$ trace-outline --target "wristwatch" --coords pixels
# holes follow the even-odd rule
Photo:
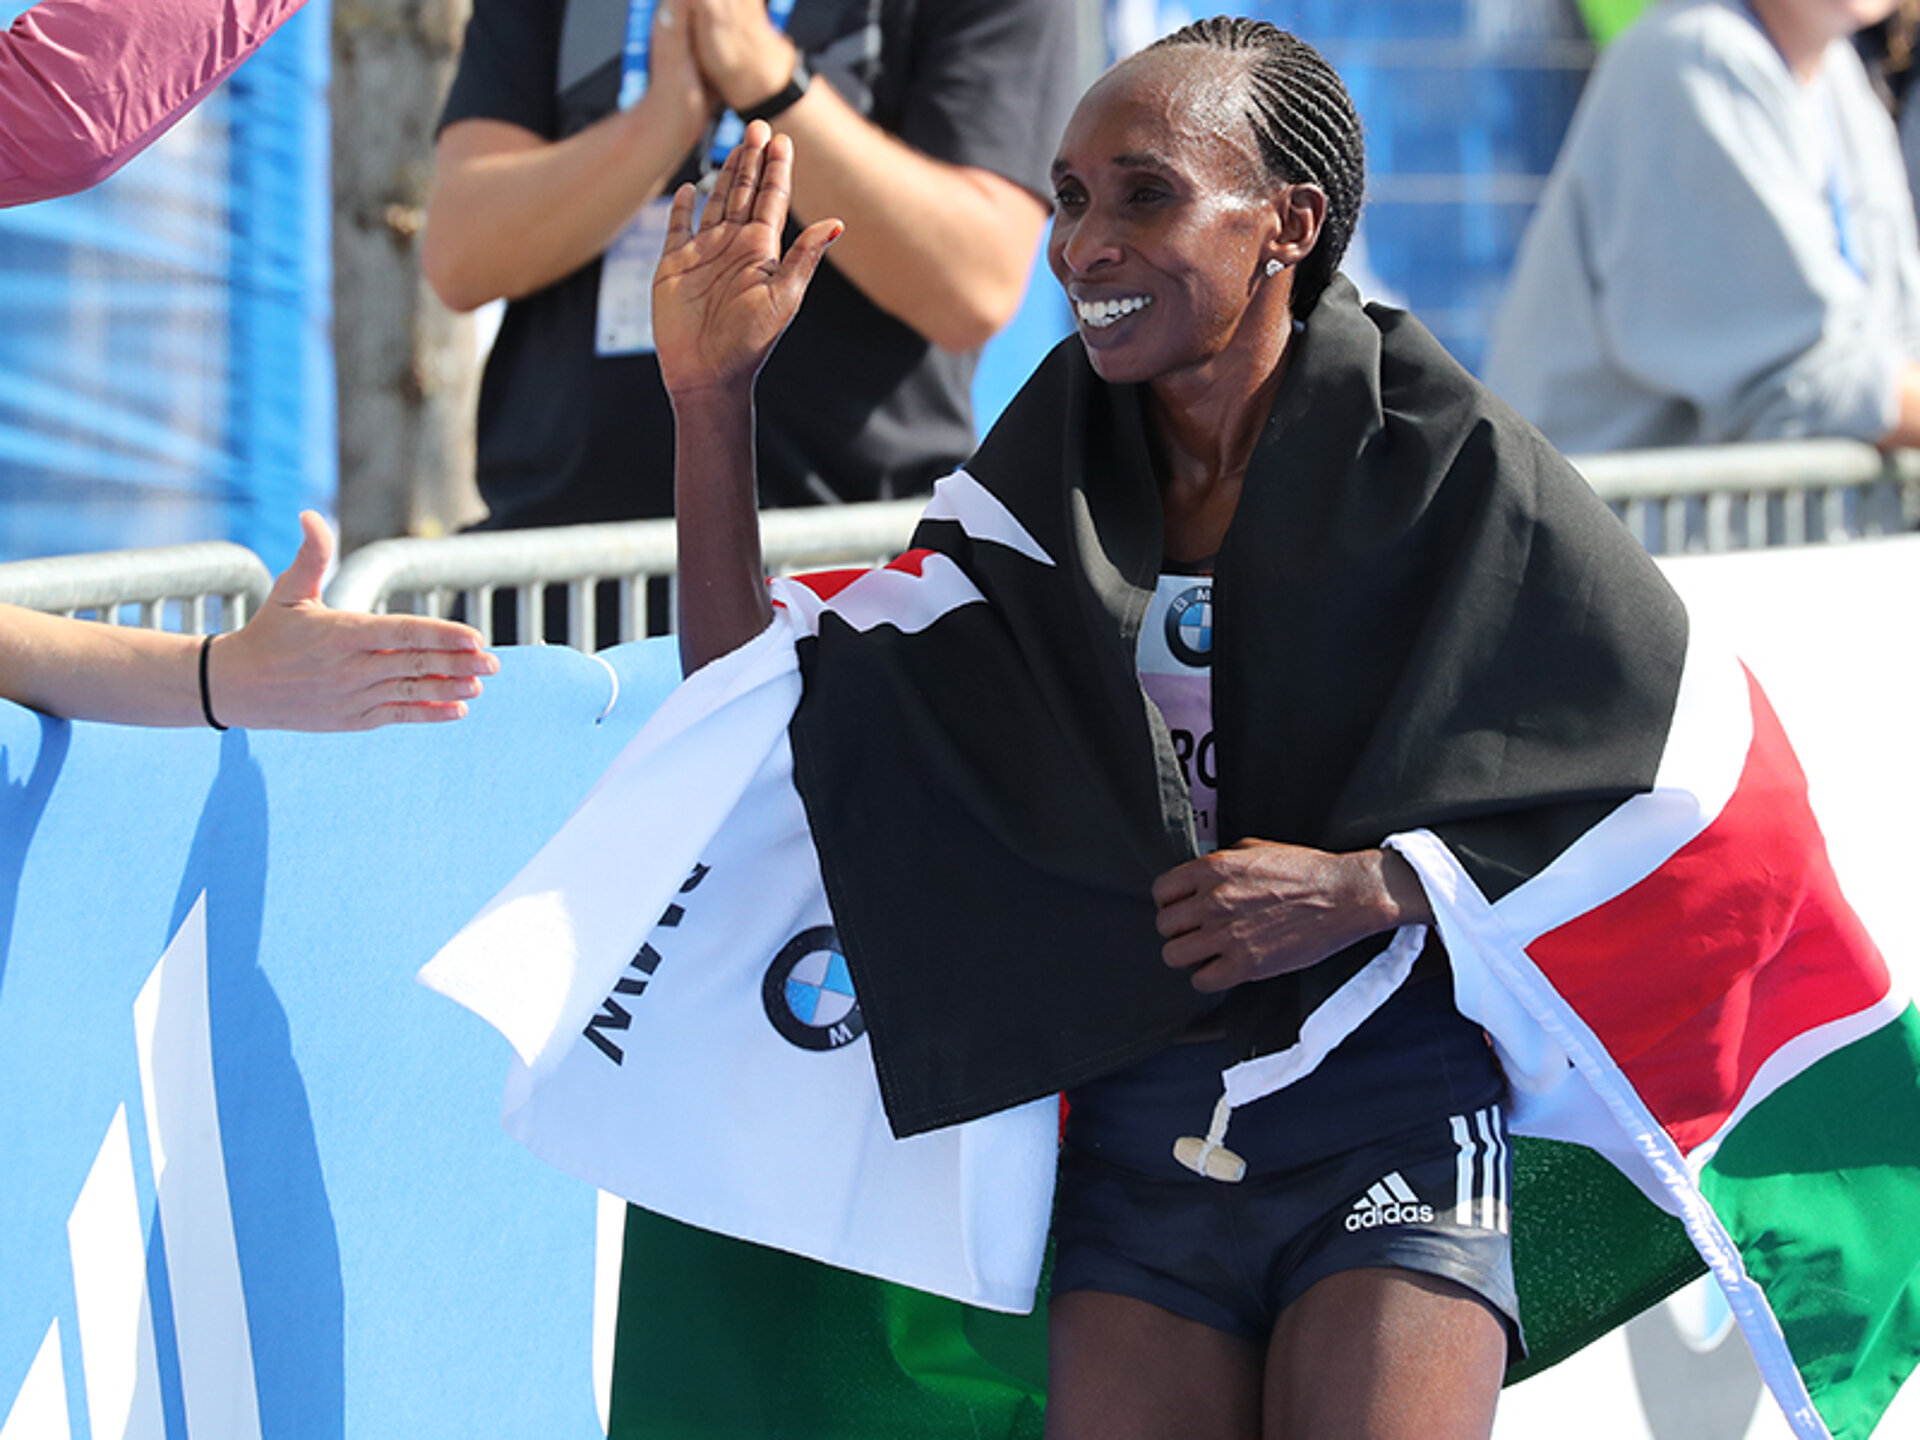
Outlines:
[[[741,109],[737,113],[742,123],[756,120],[770,121],[787,110],[805,94],[811,83],[812,75],[804,54],[796,48],[794,66],[791,76],[783,88],[757,104]]]

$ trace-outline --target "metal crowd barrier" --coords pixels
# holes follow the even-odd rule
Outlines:
[[[228,542],[199,542],[172,546],[110,551],[0,563],[0,601],[63,615],[193,634],[221,633],[239,628],[267,598],[273,578],[263,562],[246,547]]]
[[[348,555],[326,593],[327,603],[337,608],[383,612],[395,609],[442,616],[457,612],[493,640],[496,595],[509,591],[516,636],[540,634],[546,592],[559,587],[567,592],[565,634],[546,637],[583,649],[672,630],[675,598],[671,583],[676,567],[673,521],[652,520],[519,531],[482,532],[435,540],[399,539],[374,542]],[[923,499],[763,513],[760,523],[765,563],[775,573],[884,562],[904,548],[924,503]],[[594,593],[605,582],[619,586],[617,634],[600,636]],[[651,579],[665,580],[664,595],[649,595]],[[656,600],[666,606],[665,615],[652,615]]]
[[[1819,440],[1615,453],[1573,458],[1573,462],[1639,539],[1654,553],[1680,553],[1834,541],[1897,533],[1920,525],[1920,452],[1883,453],[1858,441]],[[650,633],[648,579],[666,579],[664,629],[672,628],[673,531],[670,520],[375,542],[347,558],[326,597],[339,608],[440,614],[458,611],[491,636],[495,596],[509,591],[518,636],[537,634],[545,591],[563,586],[568,594],[566,629],[564,643],[585,648]],[[763,513],[760,523],[767,564],[774,572],[881,561],[905,546],[920,506],[919,500]],[[601,582],[619,585],[617,635],[600,637],[591,596]]]
[[[541,635],[548,592],[567,596],[565,634],[546,636],[584,649],[672,629],[675,558],[672,522],[662,520],[375,542],[346,557],[327,593],[328,603],[341,609],[463,615],[492,640],[496,613],[510,613],[519,637]],[[1640,540],[1654,553],[1702,552],[1866,538],[1920,528],[1920,452],[1884,453],[1856,441],[1822,440],[1576,456],[1573,462]],[[0,563],[0,600],[64,614],[198,633],[238,628],[268,594],[272,578],[261,560],[238,544],[207,543]],[[904,548],[922,505],[920,500],[765,513],[760,523],[767,565],[776,572],[876,563]],[[618,590],[614,634],[602,635],[595,596],[601,585]]]
[[[1809,440],[1656,450],[1573,457],[1573,462],[1646,548],[1657,554],[1697,553],[1865,538],[1899,533],[1920,526],[1920,451],[1882,452],[1864,443],[1842,440]]]

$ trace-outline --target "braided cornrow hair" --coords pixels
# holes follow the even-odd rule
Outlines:
[[[1311,182],[1327,193],[1328,207],[1316,247],[1297,270],[1292,301],[1295,314],[1306,317],[1335,273],[1357,223],[1364,195],[1365,161],[1361,123],[1343,81],[1321,55],[1308,44],[1268,22],[1238,17],[1216,17],[1192,23],[1155,42],[1149,49],[1195,46],[1244,57],[1249,123],[1270,176],[1283,182]]]

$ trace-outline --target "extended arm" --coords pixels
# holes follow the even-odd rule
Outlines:
[[[806,163],[794,182],[793,211],[803,220],[835,215],[846,223],[846,237],[834,249],[831,262],[873,302],[942,348],[957,351],[975,349],[1012,318],[1019,305],[1046,214],[1041,199],[999,174],[934,158],[889,134],[862,116],[825,82],[817,78],[803,97],[773,120],[773,130],[792,136]],[[785,85],[793,70],[795,47],[768,23],[764,0],[683,0],[693,13],[696,52],[701,70],[723,104],[738,109],[765,100]]]
[[[240,631],[216,638],[209,656],[209,693],[216,719],[226,726],[314,731],[364,730],[395,722],[453,720],[466,714],[465,700],[480,693],[480,678],[499,668],[473,629],[452,622],[418,617],[362,615],[328,610],[317,596],[331,550],[331,536],[317,514],[306,512],[304,544],[292,565],[280,576],[262,610]],[[199,685],[200,637],[66,619],[12,606],[0,606],[0,695],[59,717],[156,726],[205,725]]]
[[[669,5],[656,8],[647,91],[631,109],[614,114],[563,140],[551,141],[517,124],[488,119],[463,119],[447,126],[439,138],[422,255],[423,272],[448,307],[462,312],[499,298],[517,299],[557,281],[601,254],[640,207],[657,196],[704,132],[714,105],[693,64],[685,23],[673,23]]]
[[[793,169],[793,144],[756,120],[721,172],[697,234],[693,232],[694,189],[684,185],[674,198],[664,254],[654,284],[654,330],[662,374],[677,420],[675,475],[680,587],[679,645],[687,674],[755,637],[771,620],[757,529],[752,396],[755,377],[797,310],[825,249],[841,232],[837,219],[809,225],[783,258],[780,251]]]
[[[1396,852],[1373,850],[1336,854],[1267,841],[1247,840],[1176,867],[1159,878],[1153,888],[1166,963],[1190,971],[1196,990],[1212,992],[1308,967],[1363,939],[1410,924],[1433,922],[1432,910],[1412,867]]]
[[[153,142],[241,63],[305,2],[301,0],[113,0],[43,0],[21,14],[0,42],[0,205],[16,205],[74,193],[101,182]]]

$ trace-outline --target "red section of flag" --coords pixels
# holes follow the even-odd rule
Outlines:
[[[853,582],[869,572],[866,568],[850,568],[846,569],[798,574],[790,577],[794,582],[804,586],[824,600],[830,600]]]
[[[917,576],[922,574],[925,561],[938,553],[926,548],[907,550],[888,564],[887,568],[901,571]]]
[[[1749,674],[1754,734],[1738,787],[1712,825],[1641,883],[1528,946],[1536,963],[1593,1031],[1682,1150],[1689,1151],[1723,1126],[1763,1063],[1797,1034],[1866,1009],[1889,992],[1890,976],[1876,947],[1840,892],[1797,758],[1763,691]]]
[[[855,581],[873,572],[870,567],[814,572],[795,575],[790,578],[811,590],[823,600],[829,601]],[[900,571],[918,577],[923,573],[924,561],[937,552],[922,548],[908,551],[895,558],[884,568]]]

